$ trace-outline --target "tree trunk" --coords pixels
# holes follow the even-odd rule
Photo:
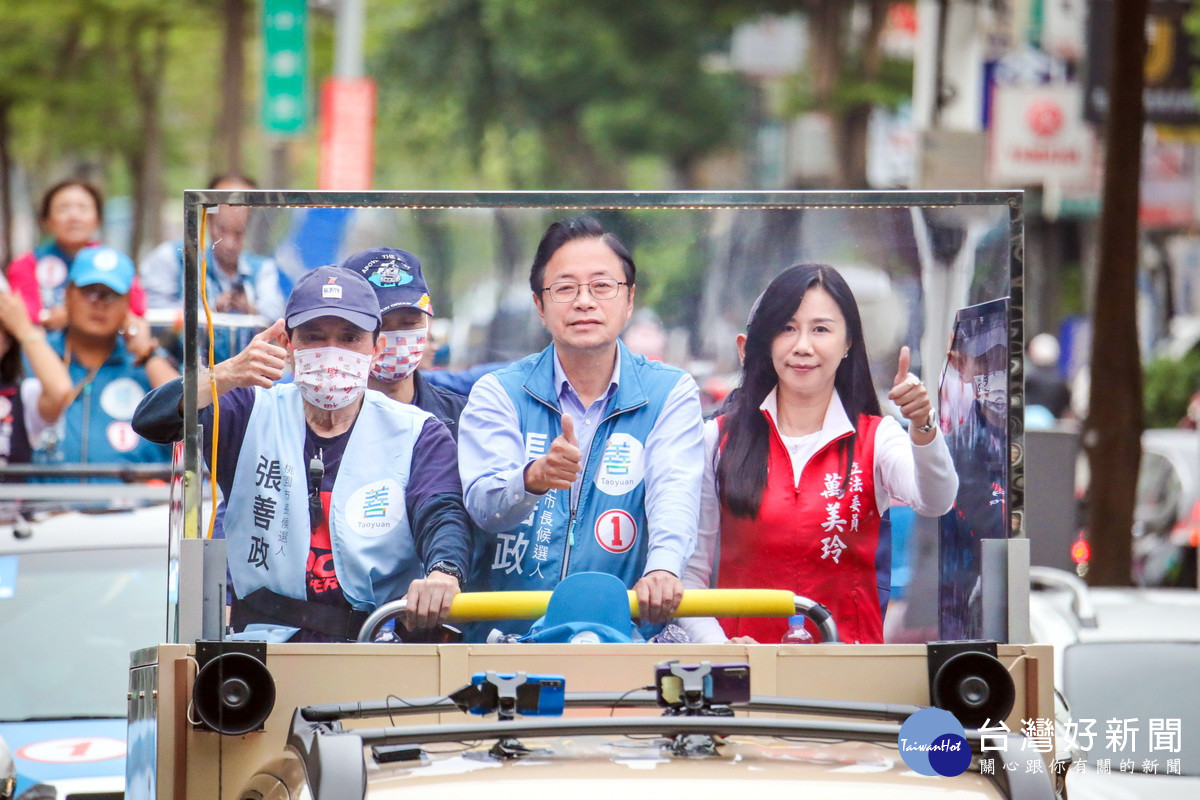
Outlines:
[[[131,175],[131,226],[128,252],[136,261],[144,245],[156,243],[164,237],[160,211],[165,192],[163,177],[164,141],[160,109],[163,77],[167,58],[167,39],[169,26],[161,21],[146,31],[143,21],[135,21],[130,24],[129,39],[130,77],[137,103],[141,135],[127,156]]]
[[[0,266],[6,275],[7,267],[13,256],[12,245],[12,221],[13,217],[11,188],[12,180],[12,162],[10,150],[9,104],[0,102]]]
[[[1144,118],[1142,98],[1147,0],[1128,0],[1113,3],[1112,66],[1108,77],[1110,102],[1107,114],[1103,200],[1100,227],[1100,255],[1094,307],[1089,408],[1083,439],[1090,465],[1088,520],[1092,551],[1088,580],[1093,585],[1129,585],[1131,581],[1131,537],[1140,454],[1140,436],[1143,425],[1142,380],[1136,318],[1136,278],[1138,259],[1138,217],[1141,141]]]
[[[866,102],[856,104],[840,113],[836,128],[840,134],[837,141],[840,179],[838,187],[845,189],[864,189],[868,187],[867,172],[868,129],[873,106]],[[871,0],[868,4],[868,27],[860,50],[858,78],[863,81],[874,81],[879,79],[882,67],[881,39],[886,22],[889,0]]]
[[[834,129],[839,133],[837,144],[839,182],[836,188],[850,190],[868,188],[867,170],[868,127],[871,114],[871,106],[867,104],[860,104],[839,113]]]
[[[246,32],[247,0],[222,0],[222,16],[224,21],[222,63],[219,88],[221,99],[221,106],[216,135],[219,152],[215,156],[215,173],[241,173],[243,164],[242,147],[242,131],[245,101],[245,66],[244,43]]]

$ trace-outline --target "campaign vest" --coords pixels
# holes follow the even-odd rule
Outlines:
[[[136,366],[122,338],[118,337],[111,354],[92,377],[87,368],[73,360],[68,364],[68,375],[78,393],[55,425],[46,428],[33,444],[35,461],[39,463],[90,463],[94,464],[170,462],[170,447],[143,439],[134,432],[131,423],[134,411],[150,387],[145,370]],[[65,337],[61,331],[47,335],[48,343],[61,357],[64,353]]]
[[[347,600],[355,609],[370,609],[403,595],[411,581],[423,575],[407,515],[406,488],[411,474],[413,448],[429,414],[410,405],[397,403],[378,392],[368,390],[349,438],[332,489],[329,524],[335,572]],[[261,587],[296,599],[306,599],[306,570],[311,528],[308,507],[307,468],[303,455],[306,425],[300,393],[293,383],[266,389],[256,388],[254,403],[239,455],[233,487],[227,500],[223,523],[228,545],[228,564],[236,596],[243,597]]]
[[[721,541],[718,588],[783,588],[821,603],[830,609],[843,642],[882,643],[882,615],[876,585],[876,557],[879,544],[880,517],[875,500],[874,457],[876,429],[882,418],[863,414],[859,419],[853,459],[845,491],[838,494],[847,469],[840,445],[850,435],[849,431],[817,451],[803,469],[798,486],[795,482],[790,458],[771,417],[767,415],[770,428],[767,482],[757,520],[735,517],[723,504],[721,508]],[[788,625],[783,618],[742,618],[720,620],[727,636],[749,635],[761,643],[779,643]]]
[[[609,402],[585,458],[577,506],[572,510],[569,490],[549,490],[530,514],[519,526],[495,535],[479,557],[487,561],[479,566],[483,582],[492,590],[552,590],[565,575],[587,571],[609,573],[632,587],[642,575],[648,552],[645,501],[645,443],[670,393],[683,374],[680,369],[633,354],[618,341],[619,385]],[[554,345],[494,373],[516,408],[527,461],[545,454],[562,429],[557,388],[554,384]]]

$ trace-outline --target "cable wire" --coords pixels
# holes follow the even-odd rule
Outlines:
[[[220,409],[215,374],[214,352],[215,346],[215,336],[211,310],[207,297],[207,261],[206,230],[207,212],[200,214],[199,225],[199,246],[198,250],[199,266],[200,296],[205,315],[208,348],[207,357],[208,364],[207,368],[213,411],[213,418],[211,440],[210,477],[210,516],[206,538],[213,539],[215,534],[215,522],[217,515],[218,493],[216,469],[218,450]]]

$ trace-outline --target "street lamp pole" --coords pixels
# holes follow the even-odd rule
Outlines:
[[[363,76],[363,44],[365,24],[365,0],[341,0],[337,8],[335,18],[335,51],[334,76],[341,79],[355,79]]]

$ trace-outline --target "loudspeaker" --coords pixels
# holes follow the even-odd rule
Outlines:
[[[989,720],[993,723],[1007,718],[1015,702],[1015,687],[1012,677],[996,656],[997,644],[993,641],[962,641],[958,642],[932,642],[927,644],[927,658],[931,704],[950,712],[967,728],[978,728]]]
[[[275,683],[265,664],[266,645],[262,643],[197,642],[197,660],[200,666],[193,688],[192,699],[196,715],[205,727],[225,735],[239,735],[263,729],[263,724],[272,711],[276,697]]]

